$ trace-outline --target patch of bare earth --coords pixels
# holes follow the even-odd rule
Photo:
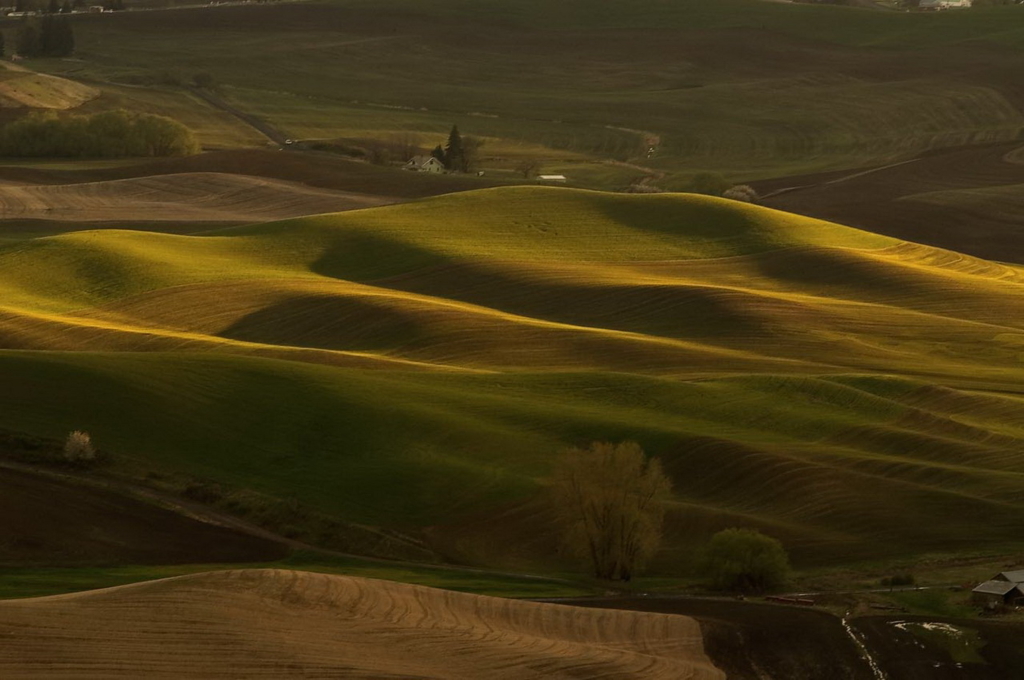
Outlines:
[[[704,655],[700,626],[690,617],[571,607],[471,595],[383,581],[289,571],[243,570],[201,574],[79,594],[0,603],[0,678],[363,678],[448,679],[609,678],[721,680],[725,677]]]

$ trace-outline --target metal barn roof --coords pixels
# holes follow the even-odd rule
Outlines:
[[[972,592],[1004,596],[1008,593],[1017,588],[1017,584],[1011,582],[1005,581],[990,580],[985,582],[974,588]]]

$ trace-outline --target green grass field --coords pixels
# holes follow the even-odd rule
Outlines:
[[[1022,270],[766,209],[687,195],[620,196],[564,189],[500,188],[440,197],[401,205],[186,236],[111,230],[75,233],[0,245],[0,381],[0,427],[58,439],[71,429],[87,429],[121,468],[189,476],[296,502],[347,522],[391,529],[421,541],[443,559],[512,569],[566,569],[574,565],[555,555],[556,537],[543,504],[544,479],[561,449],[586,441],[634,439],[663,460],[675,483],[666,548],[655,566],[656,574],[685,574],[699,545],[719,527],[753,525],[782,538],[801,566],[1011,544],[1024,523],[1020,453],[1024,438]]]
[[[319,554],[298,553],[282,561],[264,564],[246,564],[245,568],[297,569],[307,571],[388,580],[499,597],[569,597],[590,595],[592,591],[587,585],[539,577],[523,577],[483,571],[478,572],[430,566],[407,565],[355,558],[330,557]],[[0,568],[0,599],[39,597],[109,587],[150,580],[223,569],[238,569],[238,564],[215,565],[197,565],[149,566],[120,566],[80,568]]]
[[[740,180],[885,164],[932,149],[1015,138],[1024,127],[1017,76],[1024,65],[1022,7],[978,9],[962,13],[902,13],[741,0],[689,0],[671,3],[649,0],[624,6],[608,1],[566,3],[444,0],[435,2],[337,0],[333,2],[213,8],[76,17],[77,57],[73,60],[35,60],[30,66],[75,78],[133,85],[110,93],[133,106],[166,106],[169,113],[198,128],[205,145],[220,146],[260,143],[228,120],[217,120],[201,102],[164,84],[210,72],[232,102],[282,128],[290,137],[358,141],[412,131],[428,149],[456,122],[464,133],[486,138],[484,167],[513,168],[515,157],[538,157],[554,168],[580,159],[633,159],[666,174],[665,188],[680,188],[698,171],[718,171]],[[585,186],[621,188],[622,179],[584,172],[576,179]],[[657,153],[647,158],[648,141],[657,138]]]

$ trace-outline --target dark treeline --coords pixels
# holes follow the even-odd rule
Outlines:
[[[118,110],[89,115],[58,116],[51,112],[31,114],[10,123],[0,129],[0,155],[14,157],[80,157],[84,158],[155,157],[187,155],[199,152],[199,146],[191,130],[175,120],[151,114],[139,114]]]
[[[25,19],[19,27],[17,34],[16,50],[18,55],[25,57],[67,57],[74,53],[75,41],[72,27],[69,20],[64,16],[48,14],[41,17],[30,17]]]

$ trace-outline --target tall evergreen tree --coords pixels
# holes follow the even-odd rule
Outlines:
[[[21,56],[26,57],[39,56],[41,45],[41,28],[39,22],[33,18],[27,18],[20,23],[16,38],[16,53]]]
[[[465,172],[465,157],[462,139],[456,124],[452,126],[445,148],[445,166],[450,170]]]
[[[40,19],[32,17],[26,19],[18,29],[16,51],[20,56],[29,57],[65,57],[73,54],[75,45],[73,31],[70,22],[67,17],[47,14]]]

